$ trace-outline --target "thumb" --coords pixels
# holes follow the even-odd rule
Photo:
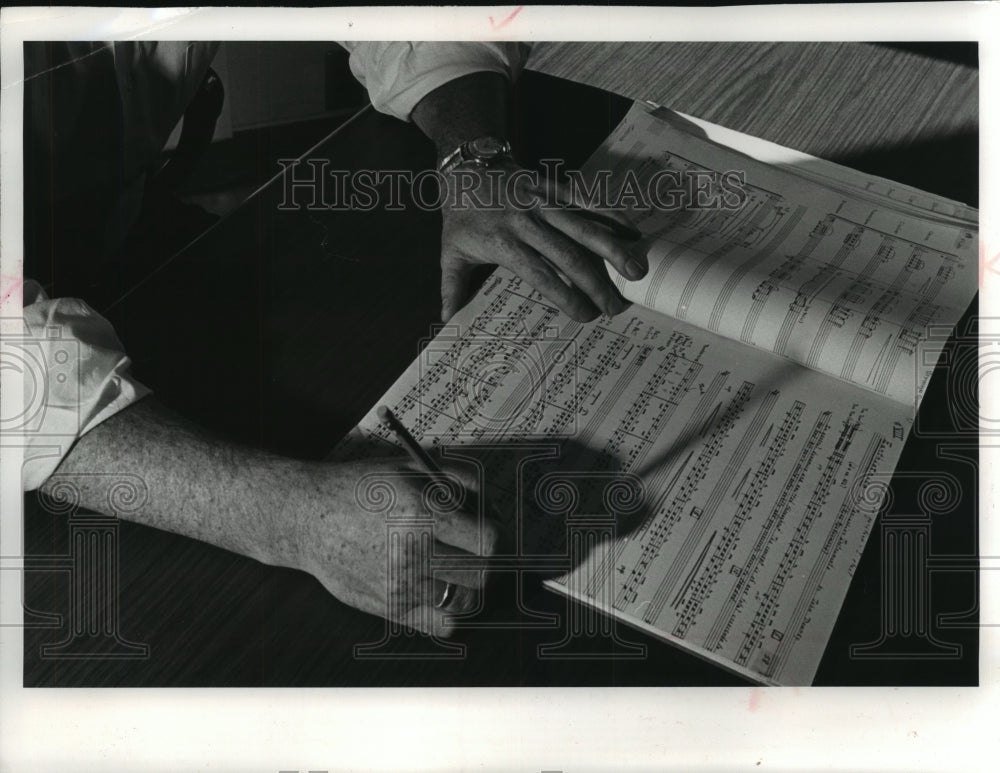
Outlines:
[[[442,257],[442,274],[441,285],[442,307],[441,317],[443,322],[447,322],[465,303],[470,295],[473,266],[457,256],[452,255]]]

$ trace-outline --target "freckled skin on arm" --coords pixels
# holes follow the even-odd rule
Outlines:
[[[301,481],[304,464],[223,442],[161,406],[153,397],[147,397],[106,420],[82,437],[42,488],[43,493],[67,475],[80,490],[81,506],[100,512],[107,512],[106,488],[114,484],[116,474],[137,476],[144,482],[148,497],[144,505],[128,515],[131,520],[184,535],[270,563],[290,563],[293,557],[281,549],[281,535],[274,534],[274,513],[284,510],[290,490]],[[99,470],[103,475],[88,475]]]
[[[71,481],[78,489],[80,507],[110,515],[107,491],[126,475],[141,478],[148,494],[145,503],[125,515],[129,520],[197,539],[269,564],[303,570],[315,576],[337,599],[373,615],[390,616],[420,631],[449,635],[453,627],[445,612],[433,606],[446,581],[456,585],[448,610],[457,613],[475,607],[483,572],[464,571],[429,573],[409,569],[429,565],[418,539],[413,549],[394,558],[393,572],[389,572],[385,514],[366,512],[357,502],[355,488],[362,477],[374,475],[392,483],[395,505],[390,514],[426,515],[422,482],[404,456],[336,464],[292,460],[220,440],[163,407],[149,396],[113,416],[83,436],[40,490],[53,495],[60,481]],[[461,511],[436,514],[434,552],[492,554],[498,539],[494,527]],[[446,471],[469,491],[476,482],[459,470]]]

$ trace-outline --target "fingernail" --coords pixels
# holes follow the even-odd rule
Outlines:
[[[582,322],[590,322],[596,319],[603,313],[607,313],[607,310],[599,308],[596,303],[587,299],[581,301],[570,308],[566,309],[567,314],[572,317],[575,321]]]
[[[628,277],[633,280],[639,280],[645,275],[646,270],[635,258],[629,258],[626,262],[625,267]]]
[[[625,310],[628,306],[628,302],[621,298],[616,296],[609,302],[604,312],[609,316],[613,317]]]

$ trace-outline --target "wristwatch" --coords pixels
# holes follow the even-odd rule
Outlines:
[[[482,167],[490,167],[501,161],[513,159],[512,150],[510,143],[493,136],[485,135],[466,141],[445,157],[439,166],[439,172],[447,173],[464,164],[469,164]]]

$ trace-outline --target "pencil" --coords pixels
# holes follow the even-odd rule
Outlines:
[[[430,456],[417,442],[406,428],[386,405],[380,405],[376,411],[378,418],[392,430],[405,449],[417,464],[426,472],[434,478],[443,477],[443,472]]]
[[[449,478],[430,456],[417,442],[408,430],[386,405],[381,405],[376,410],[377,417],[391,429],[411,457],[424,472],[437,481],[449,482]],[[487,502],[486,506],[497,520],[501,522],[498,511],[491,503]]]

